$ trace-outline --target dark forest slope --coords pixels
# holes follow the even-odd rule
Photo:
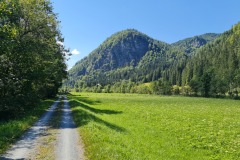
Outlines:
[[[216,40],[212,43],[210,43],[198,50],[191,59],[189,59],[184,69],[182,78],[183,80],[183,84],[190,84],[190,85],[195,93],[201,93],[201,95],[209,96],[210,95],[224,95],[227,91],[230,94],[236,93],[234,94],[237,95],[240,82],[239,83],[240,73],[240,23],[239,23],[230,30],[224,33]]]

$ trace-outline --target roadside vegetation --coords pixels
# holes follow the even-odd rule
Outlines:
[[[54,103],[54,99],[50,99],[42,101],[41,102],[36,108],[34,108],[30,109],[23,113],[15,119],[13,119],[6,121],[0,121],[0,154],[4,153],[9,146],[11,144],[19,138],[23,133],[25,131],[32,126],[33,123],[37,121],[42,114],[46,112],[46,108],[47,109]]]
[[[68,96],[73,113],[73,116],[81,134],[85,147],[86,156],[91,160],[110,159],[200,159],[240,159],[240,120],[239,116],[240,112],[240,101],[222,99],[198,98],[167,96],[145,95],[132,94],[78,93],[71,92]]]

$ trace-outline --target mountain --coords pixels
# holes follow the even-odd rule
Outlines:
[[[99,47],[92,52],[88,56],[76,63],[76,64],[69,72],[69,77],[75,77],[87,75],[92,74],[98,71],[102,72],[106,72],[111,71],[128,66],[134,67],[138,65],[144,55],[145,56],[149,51],[153,50],[157,52],[164,52],[170,45],[166,44],[166,43],[155,40],[144,34],[136,30],[132,29],[128,29],[114,34],[110,37],[105,40]]]
[[[220,34],[210,33],[206,33],[208,34],[204,34],[202,35],[196,36],[189,38],[187,38],[183,40],[181,40],[172,44],[170,44],[174,47],[175,47],[188,54],[191,53],[195,52],[194,51],[202,46],[206,45],[208,43],[214,41],[218,36],[219,38]]]
[[[96,84],[100,84],[104,86],[108,84],[112,84],[124,80],[130,80],[134,82],[149,82],[157,80],[160,78],[164,78],[172,82],[170,83],[181,85],[182,81],[181,80],[183,70],[189,58],[196,50],[213,41],[219,36],[218,34],[210,33],[185,39],[172,44],[168,44],[154,39],[134,29],[128,29],[114,34],[105,40],[98,48],[91,52],[88,56],[76,63],[74,67],[68,71],[69,78],[65,83],[65,85],[72,87],[81,85],[87,87],[95,86]],[[178,70],[180,76],[175,76],[175,78],[168,78],[172,76],[172,70]]]

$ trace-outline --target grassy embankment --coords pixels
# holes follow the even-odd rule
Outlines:
[[[20,118],[13,120],[9,120],[5,122],[0,122],[0,154],[4,153],[11,143],[12,143],[23,134],[23,132],[31,126],[46,110],[47,109],[54,103],[54,102],[53,98],[52,100],[45,100],[40,103],[39,106],[32,110],[29,110],[24,113]]]
[[[84,142],[86,155],[90,160],[113,159],[200,159],[240,159],[240,101],[216,99],[181,97],[169,97],[149,95],[113,94],[73,93],[68,95],[73,112],[74,119],[78,126]]]

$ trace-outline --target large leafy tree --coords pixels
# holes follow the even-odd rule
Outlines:
[[[59,23],[50,2],[47,0],[5,0],[0,2],[0,99],[1,97],[0,111],[7,111],[13,113],[17,110],[23,110],[34,105],[39,99],[56,95],[57,91],[66,75],[65,55],[68,51],[58,42],[63,42],[59,28]]]

